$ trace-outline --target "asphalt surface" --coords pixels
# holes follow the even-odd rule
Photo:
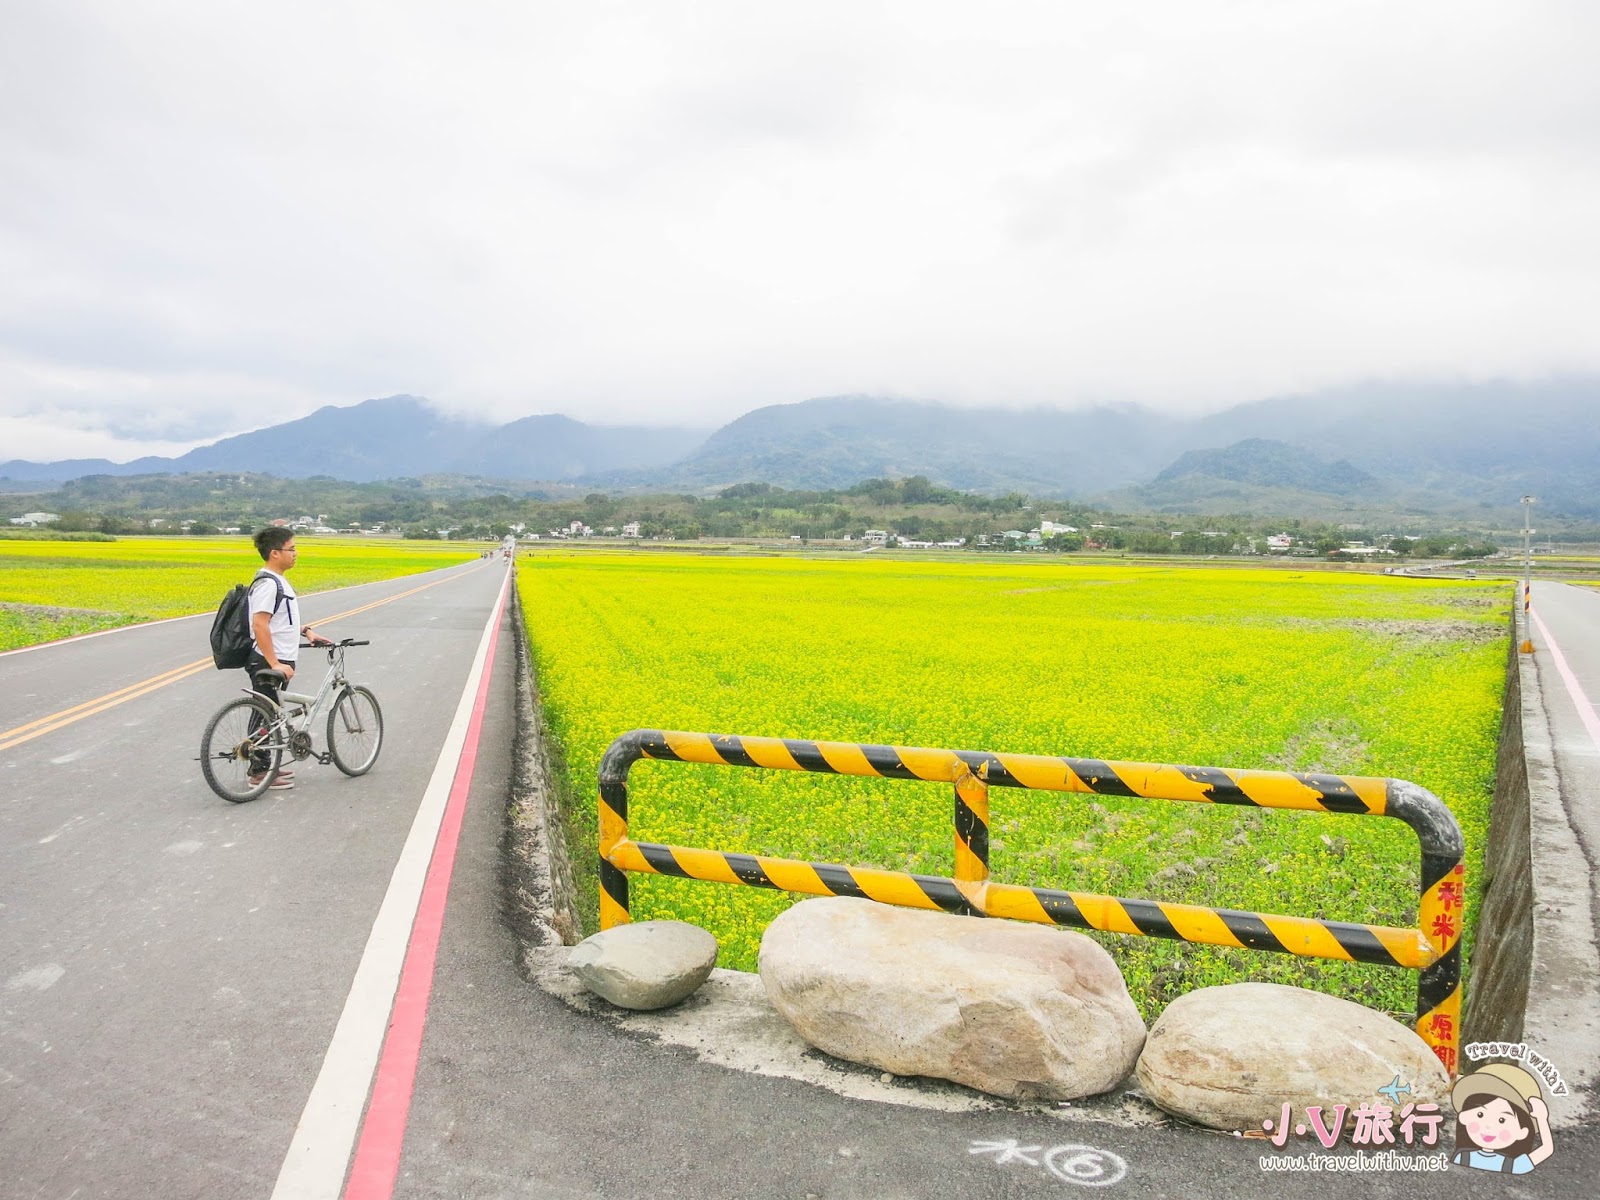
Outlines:
[[[450,721],[503,571],[497,564],[473,565],[306,598],[304,612],[313,621],[430,583],[436,586],[324,627],[327,635],[371,638],[372,646],[349,651],[349,675],[372,686],[385,709],[385,741],[375,769],[358,780],[312,762],[298,764],[299,787],[240,806],[223,802],[203,783],[196,758],[204,721],[243,685],[243,672],[202,671],[0,752],[0,1196],[268,1196],[325,1051],[377,909]],[[209,616],[169,622],[0,657],[0,731],[11,730],[208,656]],[[320,681],[326,658],[302,658],[298,686]]]
[[[1556,583],[1535,583],[1533,591],[1533,607],[1559,649],[1567,671],[1560,670],[1543,636],[1535,633],[1535,655],[1561,790],[1569,819],[1588,864],[1593,912],[1600,918],[1600,806],[1600,740],[1595,733],[1595,710],[1600,707],[1600,590]],[[1589,713],[1584,715],[1571,689],[1574,683]]]
[[[499,564],[468,567],[306,600],[310,619],[440,579],[438,586],[341,622],[331,636],[371,636],[375,645],[352,666],[384,703],[387,737],[377,768],[361,780],[302,763],[300,788],[231,807],[210,794],[193,760],[203,719],[239,682],[207,670],[0,753],[0,1197],[268,1197],[325,1052],[397,856],[439,751],[500,582]],[[529,984],[518,971],[518,939],[502,919],[505,819],[514,731],[514,648],[503,624],[474,778],[456,861],[395,1195],[411,1197],[1023,1197],[1072,1194],[1097,1172],[1125,1173],[1101,1192],[1145,1196],[1590,1196],[1600,1161],[1600,1130],[1566,1133],[1535,1174],[1514,1179],[1454,1168],[1445,1172],[1281,1173],[1260,1168],[1261,1143],[1175,1125],[1157,1129],[1065,1122],[1025,1109],[953,1114],[850,1099],[806,1084],[721,1069],[572,1009]],[[194,660],[205,646],[201,623],[187,620],[0,658],[0,733]]]

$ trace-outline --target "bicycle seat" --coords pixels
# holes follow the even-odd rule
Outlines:
[[[287,676],[283,671],[269,667],[258,670],[253,673],[253,680],[258,686],[264,683],[279,688],[285,686],[287,682]]]

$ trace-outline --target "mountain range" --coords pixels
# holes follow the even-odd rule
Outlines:
[[[1522,494],[1537,494],[1543,514],[1600,519],[1600,378],[1578,378],[1526,384],[1377,384],[1257,401],[1198,418],[1170,416],[1129,404],[1080,410],[973,410],[867,396],[838,396],[758,408],[717,429],[591,426],[561,415],[531,416],[500,426],[445,416],[419,397],[396,396],[322,409],[296,421],[227,438],[174,458],[0,463],[0,478],[41,483],[87,476],[249,470],[291,478],[325,475],[354,482],[448,474],[523,482],[696,492],[754,479],[788,488],[845,488],[865,478],[921,475],[950,488],[1091,500],[1129,509],[1221,512],[1339,510],[1369,506],[1425,512],[1514,511]]]

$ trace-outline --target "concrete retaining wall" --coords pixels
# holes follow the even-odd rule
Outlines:
[[[1510,630],[1496,774],[1484,868],[1484,897],[1467,974],[1467,1002],[1463,1022],[1462,1044],[1475,1041],[1522,1041],[1534,949],[1533,896],[1530,825],[1530,778],[1525,729],[1545,725],[1545,718],[1538,695],[1538,679],[1529,657],[1519,653],[1515,601]],[[1535,751],[1549,752],[1547,731],[1540,739],[1536,728]]]
[[[1569,1093],[1551,1099],[1551,1122],[1558,1129],[1591,1123],[1599,1111],[1595,1086],[1600,1079],[1600,955],[1590,898],[1588,865],[1563,803],[1542,687],[1538,654],[1520,654],[1515,610],[1520,607],[1520,594],[1514,598],[1496,782],[1485,865],[1486,888],[1467,976],[1467,1000],[1461,1045],[1495,1041],[1524,1044],[1548,1058],[1562,1074]],[[1475,1063],[1463,1056],[1461,1070],[1470,1071]]]
[[[505,917],[519,935],[524,951],[536,947],[575,943],[583,937],[576,907],[576,890],[565,837],[563,817],[549,767],[548,747],[531,660],[531,650],[514,576],[510,606],[517,657],[516,701],[518,710],[514,752],[513,794],[510,798],[505,837],[504,869]]]

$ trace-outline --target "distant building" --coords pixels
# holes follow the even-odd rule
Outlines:
[[[1047,520],[1042,520],[1038,530],[1040,534],[1047,536],[1058,533],[1075,533],[1079,532],[1078,528],[1068,524],[1058,523]]]
[[[1287,532],[1274,535],[1269,535],[1266,539],[1266,544],[1269,551],[1287,551],[1293,546],[1294,540]]]
[[[641,526],[639,522],[629,522],[622,527],[621,536],[625,538],[641,538]]]
[[[32,527],[55,522],[59,520],[59,514],[44,512],[23,513],[20,517],[11,518],[9,523],[13,525]]]
[[[889,536],[888,532],[884,530],[875,530],[869,529],[864,532],[863,540],[871,545],[882,546],[886,544]]]

